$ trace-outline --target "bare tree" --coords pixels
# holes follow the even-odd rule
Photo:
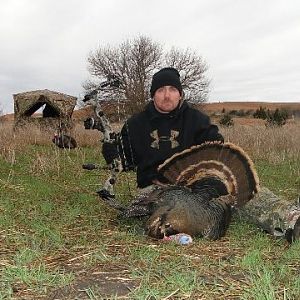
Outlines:
[[[208,69],[208,67],[206,63],[200,55],[188,48],[184,50],[173,47],[165,56],[166,65],[176,68],[180,72],[182,85],[184,90],[186,100],[191,102],[198,103],[205,102],[207,99],[209,88],[210,81],[206,78],[205,74]]]
[[[150,39],[146,37],[140,36],[132,41],[128,40],[120,45],[118,48],[114,48],[110,47],[100,48],[94,52],[90,53],[88,60],[88,69],[91,75],[95,78],[102,80],[113,74],[120,80],[120,85],[117,96],[115,90],[112,90],[113,95],[112,96],[109,90],[104,97],[114,96],[116,98],[130,100],[130,108],[131,112],[139,111],[144,106],[146,101],[148,98],[148,91],[149,81],[154,70],[159,64],[162,55],[161,46]],[[84,88],[88,90],[96,87],[98,83],[89,79],[84,85]]]
[[[205,101],[208,91],[209,81],[205,78],[204,74],[207,69],[207,66],[200,56],[190,50],[181,50],[173,48],[167,53],[163,51],[162,46],[149,38],[144,36],[140,36],[132,40],[128,40],[122,43],[117,47],[101,47],[88,55],[88,70],[92,77],[82,85],[87,92],[95,88],[99,83],[113,74],[120,80],[120,85],[118,89],[114,89],[108,90],[103,93],[103,99],[111,99],[128,100],[130,104],[126,107],[129,108],[128,113],[133,113],[139,111],[144,107],[146,102],[151,97],[149,92],[152,76],[155,70],[168,66],[172,66],[182,71],[182,82],[185,89],[187,99],[195,101],[198,98],[200,102]]]

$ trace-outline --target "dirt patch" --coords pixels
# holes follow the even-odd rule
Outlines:
[[[88,299],[101,298],[107,299],[111,297],[116,297],[120,298],[124,297],[138,286],[138,283],[131,278],[128,270],[119,266],[110,266],[110,268],[105,270],[102,265],[90,270],[82,270],[76,274],[76,278],[71,285],[60,288],[51,292],[47,299],[51,300]]]

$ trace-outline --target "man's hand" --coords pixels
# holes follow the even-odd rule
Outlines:
[[[116,143],[104,142],[102,146],[102,154],[107,164],[111,164],[113,161],[115,159],[119,158],[119,154]]]

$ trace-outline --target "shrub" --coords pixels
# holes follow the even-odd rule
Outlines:
[[[233,126],[234,124],[232,117],[231,118],[230,114],[224,114],[220,120],[220,122],[219,120],[220,125],[227,126],[225,127]]]
[[[264,120],[268,118],[269,109],[268,111],[265,110],[267,109],[260,106],[259,109],[257,109],[253,115],[254,118],[264,119]]]
[[[288,118],[288,112],[285,110],[281,110],[277,108],[273,114],[271,113],[270,112],[267,118],[266,126],[283,126],[285,123],[286,125],[286,121]]]

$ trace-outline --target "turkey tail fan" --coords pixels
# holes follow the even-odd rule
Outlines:
[[[259,189],[259,180],[253,163],[249,156],[245,153],[243,149],[236,145],[231,143],[209,142],[195,146],[175,154],[158,167],[158,171],[172,184],[190,187],[206,178],[211,178],[219,180],[226,187],[227,193],[233,196],[235,206],[241,206],[251,199]]]

